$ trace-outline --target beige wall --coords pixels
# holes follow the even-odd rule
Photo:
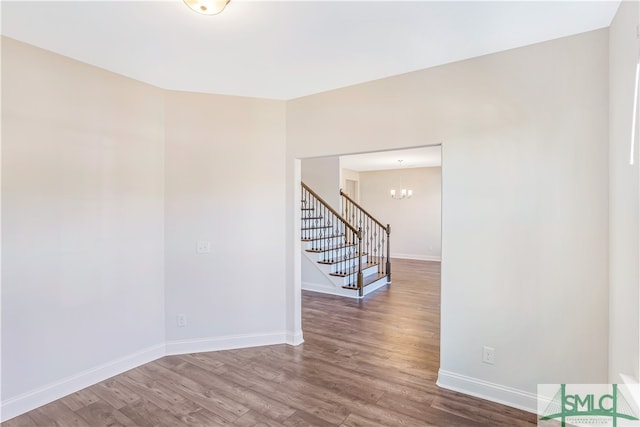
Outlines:
[[[293,100],[287,103],[288,167],[293,168],[295,158],[365,152],[443,143],[442,190],[442,323],[440,384],[533,409],[537,382],[563,383],[603,382],[607,380],[608,278],[608,33],[606,29]],[[481,363],[483,345],[495,347],[496,365]],[[296,244],[291,241],[288,254],[294,256]],[[287,284],[292,291],[297,284]]]
[[[282,249],[285,245],[284,158],[284,102],[246,98],[177,92],[166,92],[166,165],[165,220],[166,322],[168,345],[171,352],[212,350],[224,346],[244,346],[257,343],[241,339],[259,334],[268,342],[284,342],[285,329],[284,259]],[[196,254],[197,241],[211,241],[212,253]],[[177,314],[187,314],[188,327],[177,327]],[[219,337],[224,337],[226,341],[218,344]]]
[[[301,166],[302,180],[332,207],[340,212],[341,201],[340,194],[340,161],[339,157],[321,157],[317,158],[302,159]]]
[[[361,186],[360,193],[362,206],[375,216],[378,220],[391,225],[391,256],[395,258],[417,259],[439,261],[441,257],[441,168],[437,167],[429,168],[410,168],[378,171],[360,172],[360,179]],[[390,189],[394,187],[399,194],[401,182],[404,188],[413,189],[413,196],[408,199],[395,200],[390,197]]]
[[[343,191],[347,192],[347,180],[356,182],[356,194],[350,196],[357,202],[359,202],[360,184],[359,186],[360,176],[360,172],[345,168],[341,168],[340,187]]]
[[[27,404],[39,404],[76,390],[102,376],[107,377],[162,354],[164,338],[163,220],[164,158],[163,92],[152,87],[7,38],[2,38],[2,391],[3,417]],[[26,393],[25,400],[13,400]]]
[[[629,165],[633,96],[635,77],[635,69],[640,48],[636,33],[640,11],[637,2],[623,1],[611,26],[609,43],[610,123],[609,177],[610,181],[609,212],[609,221],[610,245],[609,250],[610,312],[609,335],[609,381],[617,383],[621,382],[620,373],[639,379],[638,365],[639,351],[638,307],[639,265],[639,190],[638,143],[636,139],[635,166]]]
[[[2,421],[167,353],[177,353],[300,341],[299,315],[297,330],[287,330],[287,300],[296,298],[285,294],[286,260],[284,256],[287,211],[285,204],[285,102],[164,91],[10,39],[2,38],[2,354]],[[196,242],[211,241],[211,253],[196,254]],[[179,328],[175,317],[185,313],[188,325]]]

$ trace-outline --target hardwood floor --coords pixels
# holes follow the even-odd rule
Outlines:
[[[305,343],[296,347],[283,345],[166,357],[129,371],[3,423],[5,427],[22,426],[299,426],[531,426],[536,424],[536,415],[438,388],[435,384],[439,358],[440,263],[394,259],[392,285],[379,290],[360,301],[303,291],[303,327]]]

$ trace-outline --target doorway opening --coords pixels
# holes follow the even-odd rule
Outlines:
[[[391,225],[392,232],[390,238],[392,266],[392,283],[387,291],[382,287],[377,292],[393,292],[393,260],[428,261],[437,263],[441,262],[442,234],[441,217],[442,207],[442,166],[441,145],[434,145],[401,150],[300,159],[298,176],[309,186],[318,188],[318,192],[335,204],[336,210],[340,211],[340,189],[382,221]],[[295,255],[301,268],[296,272],[298,298],[305,287],[302,283],[306,280],[304,268],[309,267],[300,264],[302,247],[298,243]],[[406,186],[412,196],[401,198],[391,196],[391,190],[401,191]],[[413,263],[402,261],[404,270]],[[300,206],[301,201],[298,197],[296,206]],[[306,325],[301,324],[303,332]],[[440,267],[438,263],[438,281]]]
[[[309,267],[300,264],[303,249],[298,245],[297,257],[299,265],[297,295],[301,311],[301,327],[305,340],[318,344],[338,345],[340,335],[369,334],[373,347],[397,349],[395,328],[412,327],[416,341],[410,344],[417,351],[409,357],[424,360],[423,366],[428,366],[423,379],[436,377],[439,367],[440,336],[439,331],[440,319],[442,224],[442,160],[441,145],[409,149],[351,155],[339,155],[299,160],[298,176],[307,184],[335,204],[336,210],[340,211],[340,188],[378,219],[391,225],[391,283],[356,301],[346,298],[306,290],[302,283],[309,280],[303,269]],[[336,316],[340,317],[349,314],[354,319],[345,323],[342,331],[339,323],[325,321],[330,315],[331,306],[340,311]],[[395,320],[388,325],[375,321],[367,314],[371,310]],[[411,189],[411,197],[395,198],[391,196],[391,189],[402,190],[398,185]],[[421,151],[430,152],[433,157],[430,163],[418,161],[415,156]],[[408,305],[413,305],[417,312],[408,314],[403,312]],[[330,361],[337,363],[343,350],[336,348],[336,360]],[[376,325],[377,330],[371,330],[369,325]]]

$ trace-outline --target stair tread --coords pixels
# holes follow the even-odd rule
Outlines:
[[[324,236],[309,238],[302,238],[301,240],[305,242],[309,242],[317,240],[329,239],[334,238],[344,237],[346,235],[343,233],[339,234],[336,234],[332,235]]]
[[[363,287],[370,285],[387,276],[386,274],[382,273],[378,273],[373,275],[365,277],[363,280]],[[343,288],[348,289],[352,289],[357,290],[357,283],[355,283],[356,284],[342,286]]]
[[[306,231],[310,230],[321,229],[331,228],[334,226],[328,225],[324,225],[326,226],[322,226],[301,228],[302,231]]]
[[[358,254],[354,254],[354,256],[352,257],[340,260],[322,261],[317,261],[318,264],[322,264],[331,265],[336,264],[342,262],[347,262],[352,259],[357,258],[358,258]],[[368,253],[363,253],[362,256],[366,256],[367,254]]]
[[[320,249],[306,249],[306,252],[317,253],[327,252],[330,251],[357,246],[355,243],[348,244],[344,243],[346,244],[341,244],[332,246],[328,246]]]
[[[350,269],[346,272],[334,273],[328,273],[332,276],[341,277],[345,277],[351,274],[357,273],[358,269],[357,266]],[[378,264],[374,262],[363,263],[362,268],[363,270],[370,267],[377,266]]]

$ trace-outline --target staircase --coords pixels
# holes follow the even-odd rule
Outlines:
[[[341,191],[343,213],[339,213],[304,183],[302,183],[301,230],[303,261],[308,266],[309,276],[314,276],[314,280],[303,280],[303,289],[351,297],[361,298],[391,282],[391,268],[389,254],[389,246],[390,226],[382,224]]]

